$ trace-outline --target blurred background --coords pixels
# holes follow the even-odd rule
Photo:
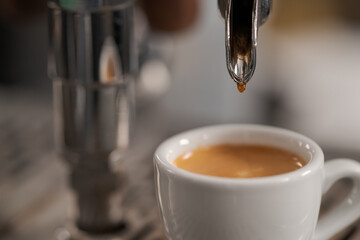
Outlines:
[[[323,147],[327,158],[338,157],[360,158],[360,2],[356,0],[312,1],[274,0],[270,18],[259,30],[256,71],[245,92],[240,95],[227,71],[225,62],[224,23],[218,13],[216,1],[199,0],[190,24],[182,32],[171,33],[143,30],[147,28],[156,29],[156,19],[145,24],[146,14],[138,8],[136,16],[140,23],[135,25],[137,37],[142,39],[145,31],[147,44],[161,57],[140,68],[137,86],[137,101],[134,143],[124,165],[129,173],[129,184],[135,186],[151,175],[152,154],[156,146],[167,137],[184,130],[205,125],[227,123],[254,123],[278,126],[294,130],[312,138]],[[52,235],[55,229],[62,224],[65,218],[66,201],[63,196],[66,188],[66,170],[55,152],[53,143],[52,83],[47,76],[47,27],[46,0],[1,0],[0,5],[0,226],[0,239],[45,239]],[[141,164],[151,170],[144,170],[144,178],[131,175]],[[152,187],[145,190],[152,196]]]

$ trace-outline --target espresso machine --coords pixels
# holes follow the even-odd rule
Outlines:
[[[69,167],[69,175],[68,180],[73,201],[70,207],[70,219],[67,225],[70,235],[68,239],[122,239],[115,236],[125,228],[125,221],[121,204],[125,187],[125,174],[121,167],[121,161],[125,157],[131,144],[135,107],[135,86],[138,76],[138,57],[139,53],[134,36],[134,0],[49,0],[49,60],[48,71],[53,83],[55,126],[55,142],[58,150]],[[240,86],[245,86],[253,75],[256,61],[256,51],[258,27],[265,22],[270,12],[271,0],[218,0],[218,7],[226,26],[225,38],[226,64],[231,77]],[[101,236],[112,236],[107,238]]]

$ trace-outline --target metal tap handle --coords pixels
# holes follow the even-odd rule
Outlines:
[[[220,13],[225,20],[226,28],[226,36],[225,40],[226,52],[226,57],[227,67],[230,75],[237,84],[244,85],[250,80],[254,72],[256,64],[256,51],[258,31],[258,27],[266,21],[270,13],[271,5],[271,0],[218,0],[218,6]]]

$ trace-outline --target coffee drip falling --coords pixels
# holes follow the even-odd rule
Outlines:
[[[256,63],[256,51],[258,31],[258,27],[265,22],[270,12],[271,0],[218,0],[218,5],[221,15],[225,18],[226,30],[225,46],[226,48],[226,62],[229,73],[237,85],[239,91],[242,92],[246,90],[246,85],[254,74]]]

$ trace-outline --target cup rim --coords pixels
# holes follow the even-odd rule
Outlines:
[[[195,183],[199,183],[227,185],[258,185],[271,184],[292,181],[310,174],[318,169],[323,167],[324,161],[324,155],[319,145],[311,139],[299,133],[282,128],[270,126],[253,124],[222,124],[218,125],[213,125],[192,129],[175,135],[162,142],[156,150],[154,154],[154,165],[161,168],[170,174],[182,179],[191,181]],[[262,131],[268,133],[274,133],[291,138],[295,138],[309,145],[309,151],[312,149],[310,161],[303,167],[290,172],[277,175],[251,178],[232,178],[204,175],[181,169],[177,167],[167,160],[165,154],[170,146],[174,146],[178,141],[178,140],[190,135],[199,134],[216,129],[221,129],[221,128],[225,130],[234,129],[250,131]]]

